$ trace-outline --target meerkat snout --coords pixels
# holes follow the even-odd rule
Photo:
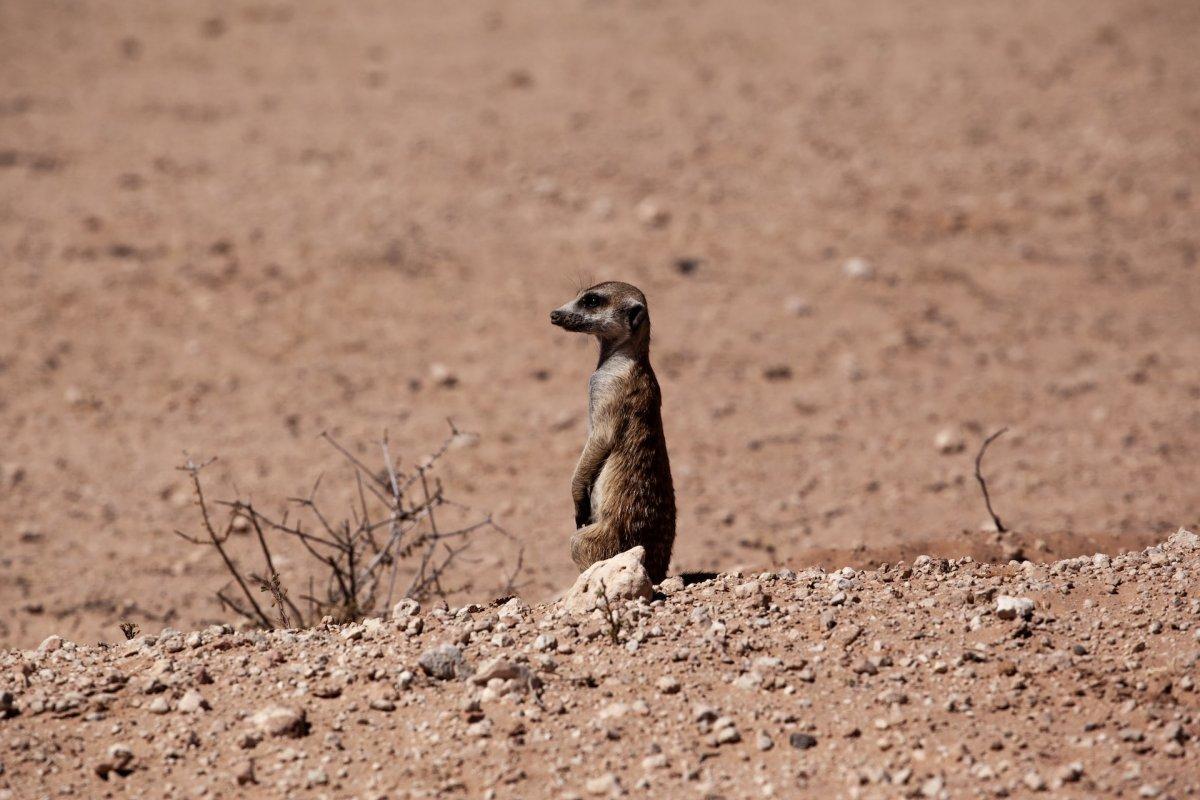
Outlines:
[[[571,538],[571,555],[581,572],[596,561],[609,558],[640,544],[646,549],[646,569],[655,584],[664,578],[669,564],[675,536],[676,511],[667,449],[661,421],[661,393],[649,359],[650,321],[646,298],[638,288],[621,282],[604,282],[583,291],[569,303],[551,312],[551,323],[566,330],[594,335],[600,344],[599,362],[589,381],[588,424],[589,435],[571,482],[577,529]]]

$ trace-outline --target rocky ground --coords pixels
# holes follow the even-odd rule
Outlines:
[[[316,438],[326,430],[375,466],[384,430],[407,467],[440,443],[448,417],[478,437],[446,460],[450,497],[496,517],[515,539],[481,548],[454,579],[456,605],[492,597],[524,542],[521,591],[532,603],[550,598],[576,577],[566,540],[574,526],[568,481],[585,436],[585,393],[595,345],[551,327],[546,317],[587,277],[627,279],[647,291],[680,519],[674,571],[878,564],[922,554],[995,560],[1022,550],[1036,561],[1143,547],[1200,522],[1200,232],[1199,4],[1192,0],[1014,0],[997,4],[949,0],[493,0],[421,3],[386,0],[1,1],[0,25],[0,646],[31,648],[53,633],[89,644],[119,636],[119,622],[192,629],[225,619],[213,595],[227,578],[220,560],[172,535],[198,526],[182,455],[220,458],[205,472],[217,500],[240,491],[271,513],[325,475],[322,497],[335,509],[353,492],[341,456]],[[999,513],[1021,540],[994,539],[971,470],[982,437],[1007,425],[986,463]],[[293,582],[304,553],[280,552],[280,572]]]
[[[692,583],[671,577],[649,598],[614,601],[586,614],[555,605],[529,606],[518,598],[431,612],[404,600],[389,618],[303,631],[167,630],[119,644],[87,647],[53,636],[31,651],[0,655],[0,797],[476,797],[996,797],[1019,796],[1169,798],[1200,794],[1200,599],[1195,596],[1200,537],[1182,530],[1161,545],[1120,555],[1090,555],[1046,564],[921,558],[868,571],[806,569],[720,576]]]

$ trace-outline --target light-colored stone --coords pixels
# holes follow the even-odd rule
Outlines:
[[[659,587],[663,594],[670,596],[684,590],[685,586],[683,578],[679,576],[672,576],[664,580]]]
[[[210,706],[206,699],[201,695],[199,691],[193,689],[187,691],[179,701],[177,707],[180,712],[187,713],[196,713],[201,711],[210,709]]]
[[[1031,619],[1035,607],[1034,601],[1028,598],[1003,595],[997,597],[996,604],[996,616],[1002,620]]]
[[[253,726],[267,736],[273,737],[300,738],[307,734],[308,726],[305,710],[301,708],[280,706],[271,706],[260,710],[251,717],[250,721]]]
[[[1176,533],[1171,536],[1166,544],[1168,549],[1177,549],[1190,551],[1200,549],[1200,535],[1181,527]]]
[[[51,635],[42,641],[37,648],[38,654],[47,654],[57,651],[63,647],[64,640],[61,636],[55,635]]]
[[[866,259],[859,257],[853,257],[848,259],[843,263],[842,268],[843,274],[850,278],[865,280],[871,279],[874,275],[874,268]]]
[[[493,679],[527,681],[531,680],[532,674],[529,668],[500,657],[497,657],[483,664],[471,679],[475,684],[483,686]]]
[[[643,547],[637,546],[614,557],[594,564],[582,573],[563,599],[564,607],[573,614],[584,615],[595,609],[602,591],[610,603],[620,600],[649,599],[653,598],[653,587],[644,566],[645,552]]]
[[[403,598],[394,605],[391,613],[393,620],[404,620],[419,615],[421,611],[421,606],[419,602],[412,598]]]
[[[448,680],[465,674],[465,663],[460,648],[452,644],[444,643],[428,649],[421,654],[417,663],[426,674],[440,680]]]
[[[936,435],[934,443],[939,453],[946,454],[953,454],[963,452],[966,446],[966,442],[958,429],[951,427],[941,429]]]

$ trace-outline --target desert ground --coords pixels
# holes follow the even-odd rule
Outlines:
[[[920,554],[995,570],[1142,549],[1200,521],[1200,5],[1185,0],[970,3],[883,0],[401,3],[8,0],[0,4],[0,645],[22,654],[54,634],[81,647],[124,641],[119,624],[132,621],[147,636],[238,623],[213,595],[229,578],[217,554],[174,535],[198,532],[198,510],[182,463],[217,458],[203,473],[213,498],[245,497],[272,511],[320,486],[330,508],[354,502],[346,461],[320,435],[377,464],[383,435],[405,469],[439,447],[452,423],[469,433],[438,465],[448,495],[509,532],[463,556],[446,600],[452,609],[496,600],[519,557],[516,591],[540,620],[577,575],[566,545],[573,526],[569,478],[586,433],[586,388],[596,345],[550,326],[547,314],[593,280],[626,279],[647,292],[680,518],[673,572],[732,575],[912,564]],[[972,471],[982,439],[1005,427],[983,463],[993,503],[1009,532],[995,531]],[[31,775],[0,745],[0,783]],[[302,575],[305,554],[281,545],[280,573]],[[258,654],[301,646],[271,638],[244,645]],[[691,782],[728,797],[745,794],[708,778]],[[880,601],[874,615],[910,613]],[[612,669],[637,672],[635,655]]]

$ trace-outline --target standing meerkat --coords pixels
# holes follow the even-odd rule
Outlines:
[[[665,579],[675,536],[676,513],[673,486],[661,417],[661,391],[649,359],[650,322],[645,295],[631,284],[609,281],[582,291],[573,301],[551,312],[551,323],[569,331],[593,334],[600,344],[598,367],[589,380],[589,435],[571,481],[577,529],[571,539],[572,558],[581,572],[597,561],[607,559],[638,545],[645,547],[647,572],[655,584]]]

